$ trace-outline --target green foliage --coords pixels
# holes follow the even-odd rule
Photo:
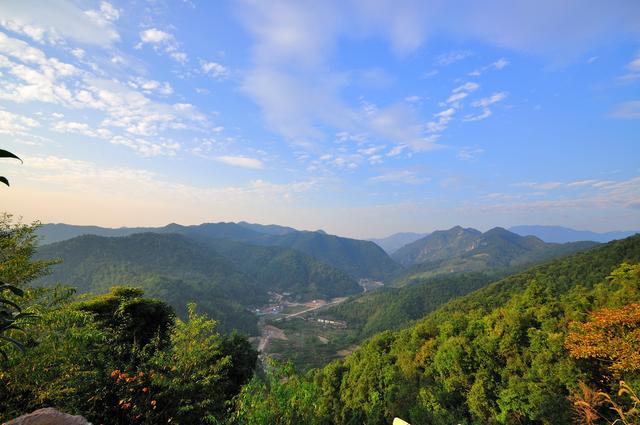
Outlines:
[[[18,297],[22,297],[25,292],[14,286],[0,282],[0,355],[6,359],[8,358],[2,346],[7,343],[11,344],[20,350],[24,352],[24,347],[22,343],[9,334],[18,331],[24,332],[22,325],[35,317],[35,313],[23,312],[21,307],[14,301],[3,296],[3,293],[9,292]]]
[[[33,250],[33,226],[13,225],[6,217],[5,234],[0,268],[3,278],[21,284],[22,305],[41,319],[30,324],[24,343],[24,355],[14,346],[6,347],[6,359],[0,359],[0,423],[42,407],[53,407],[69,413],[82,415],[94,423],[106,423],[120,425],[135,423],[219,423],[229,414],[230,401],[253,374],[257,355],[245,338],[238,335],[224,336],[215,331],[215,322],[195,313],[194,305],[187,309],[188,320],[175,322],[171,307],[161,301],[145,298],[141,289],[118,287],[103,295],[77,302],[72,289],[60,287],[28,288],[29,279],[42,275],[48,262],[34,262],[29,257]]]
[[[0,150],[0,158],[11,158],[16,159],[22,162],[22,161],[19,157],[12,153],[8,151],[1,149]],[[9,182],[7,178],[3,176],[0,176],[0,182],[6,185],[7,186],[9,186]]]
[[[190,305],[188,312],[189,316],[188,321],[177,321],[174,331],[171,336],[171,347],[167,350],[159,351],[149,362],[147,367],[154,371],[151,380],[153,390],[157,395],[157,404],[166,412],[171,412],[172,422],[185,424],[200,423],[218,423],[229,411],[228,401],[240,391],[241,386],[252,377],[257,358],[257,352],[253,350],[247,340],[236,335],[222,337],[215,330],[215,322],[195,313],[195,305]],[[170,418],[163,417],[154,423],[165,422]]]
[[[8,357],[2,364],[0,375],[0,403],[3,407],[0,412],[0,421],[9,419],[42,407],[53,406],[70,413],[89,412],[92,404],[89,398],[99,392],[100,384],[108,369],[108,336],[93,319],[91,314],[71,307],[69,303],[73,292],[57,289],[28,291],[25,298],[40,319],[30,325],[24,356],[14,349],[7,351]]]
[[[203,423],[219,423],[229,415],[230,401],[252,376],[258,354],[250,346],[247,340],[236,335],[224,336],[217,333],[215,322],[195,312],[195,304],[188,307],[188,321],[178,320],[171,334],[170,344],[166,349],[158,350],[147,360],[128,372],[116,369],[111,372],[108,384],[109,394],[102,397],[104,405],[99,412],[100,421],[125,424],[134,423],[150,424],[167,423],[184,424]]]
[[[122,287],[113,287],[109,293],[81,303],[76,306],[79,310],[91,313],[94,319],[111,337],[113,355],[121,362],[125,364],[132,362],[136,364],[144,360],[145,352],[161,349],[167,346],[171,328],[174,322],[174,313],[170,306],[159,300],[144,298],[142,290],[138,288]],[[151,343],[153,347],[148,347]]]
[[[328,424],[318,410],[319,406],[317,402],[322,397],[317,386],[308,379],[295,374],[295,370],[291,364],[281,364],[270,362],[268,366],[268,371],[264,379],[255,377],[245,386],[235,399],[234,412],[229,420],[229,424],[240,425],[295,425],[304,423],[311,425]]]
[[[350,327],[357,330],[356,339],[360,340],[379,332],[401,328],[413,321],[423,317],[451,299],[467,294],[496,280],[498,273],[484,273],[471,273],[449,276],[441,276],[414,281],[413,284],[399,288],[384,288],[350,300],[328,310],[327,314],[347,321]]]
[[[37,222],[31,225],[23,225],[19,223],[14,223],[11,215],[3,213],[0,217],[0,356],[6,357],[5,346],[10,344],[21,350],[25,349],[19,338],[24,337],[25,326],[35,318],[35,313],[23,309],[22,302],[25,283],[45,273],[47,268],[51,263],[47,261],[37,262],[31,262],[29,257],[33,254],[35,247],[35,240],[33,232],[37,226]]]
[[[413,423],[526,423],[565,424],[570,422],[572,415],[569,397],[581,381],[603,382],[601,371],[570,357],[564,345],[571,320],[584,319],[590,311],[604,306],[615,307],[640,300],[640,276],[630,272],[625,262],[640,263],[640,235],[587,252],[573,255],[507,278],[449,302],[411,327],[396,333],[386,332],[372,337],[357,351],[343,361],[337,361],[307,377],[296,377],[281,383],[274,383],[254,401],[249,395],[243,400],[245,416],[251,416],[253,405],[261,412],[265,401],[280,393],[286,399],[270,405],[273,419],[286,411],[275,411],[279,406],[290,406],[297,398],[297,389],[290,382],[300,382],[301,392],[319,394],[311,417],[303,418],[299,422],[388,424],[397,415]],[[628,382],[637,382],[640,377],[634,372],[622,377]]]

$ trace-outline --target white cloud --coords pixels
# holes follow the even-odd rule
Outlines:
[[[38,42],[45,42],[53,44],[59,44],[69,40],[83,44],[96,45],[103,47],[109,47],[120,40],[120,36],[113,22],[119,17],[119,12],[110,3],[102,2],[98,10],[82,10],[71,0],[60,0],[53,2],[43,2],[35,0],[22,0],[20,1],[6,1],[0,2],[0,26],[17,33],[25,35]]]
[[[505,58],[501,58],[496,61],[479,69],[477,69],[468,74],[471,76],[479,76],[485,72],[489,70],[500,70],[506,67],[510,62]]]
[[[640,53],[637,53],[635,58],[630,62],[626,65],[627,72],[624,76],[619,77],[620,81],[625,82],[631,83],[636,81],[640,79]]]
[[[459,50],[457,51],[453,51],[443,54],[439,55],[436,59],[436,64],[443,66],[447,66],[452,64],[463,60],[473,55],[472,51],[464,50]]]
[[[158,44],[173,40],[174,39],[172,35],[166,32],[160,30],[156,28],[151,28],[140,32],[140,40],[144,43]]]
[[[214,78],[221,78],[226,77],[229,73],[228,69],[222,65],[218,63],[214,62],[201,62],[201,68],[202,72],[211,76]]]
[[[31,118],[0,109],[0,133],[12,135],[23,135],[29,130],[40,126],[39,122]]]
[[[186,63],[188,61],[188,57],[186,53],[179,50],[180,45],[172,34],[169,33],[156,28],[150,28],[140,32],[139,35],[141,41],[134,47],[140,49],[145,44],[149,44],[158,52],[162,51],[174,60],[182,64]]]
[[[469,94],[476,90],[480,87],[479,84],[472,82],[468,82],[452,90],[452,95],[448,98],[446,102],[453,105],[454,107],[459,108],[459,103],[462,99],[466,98]]]
[[[132,79],[129,83],[130,86],[134,88],[142,91],[147,94],[156,93],[165,96],[171,95],[174,91],[172,86],[167,82],[161,82],[154,80],[149,80],[141,77],[137,77]]]
[[[468,82],[464,84],[453,89],[452,92],[455,93],[462,92],[460,91],[472,92],[476,90],[480,87],[479,84],[472,82]]]
[[[564,210],[565,212],[582,209],[592,211],[613,208],[617,209],[619,214],[619,208],[638,209],[640,205],[640,177],[633,177],[627,180],[617,181],[598,181],[594,184],[589,183],[584,185],[589,187],[588,191],[573,192],[565,193],[561,190],[565,185],[559,182],[534,183],[528,182],[516,184],[515,186],[528,187],[533,189],[554,190],[555,198],[538,201],[492,205],[480,208],[486,210],[508,212],[526,210],[534,212],[538,215],[542,211]]]
[[[135,77],[126,85],[116,80],[107,80],[45,55],[42,51],[20,40],[11,38],[0,32],[0,70],[7,69],[10,75],[0,80],[0,99],[21,103],[33,101],[54,104],[73,109],[90,109],[104,113],[104,117],[99,125],[100,130],[87,129],[75,124],[70,126],[59,125],[53,131],[74,131],[79,134],[99,137],[105,139],[109,138],[105,130],[115,135],[110,141],[133,149],[142,155],[173,155],[180,148],[175,143],[157,136],[168,130],[202,131],[208,124],[207,118],[193,105],[185,103],[172,104],[153,101],[143,93],[169,94],[172,90],[169,84]],[[153,137],[161,141],[148,142],[145,137]],[[8,55],[22,63],[15,62],[3,55]],[[126,133],[117,135],[120,131]]]
[[[72,55],[78,59],[82,59],[84,58],[86,53],[84,49],[78,48],[76,48],[71,50]]]
[[[597,181],[599,180],[588,179],[586,180],[581,180],[572,182],[567,184],[568,187],[578,187],[591,186],[599,182]]]
[[[505,92],[497,92],[488,97],[486,97],[472,103],[472,106],[485,108],[491,105],[501,101],[505,99],[507,97],[507,93]]]
[[[438,138],[433,135],[429,135],[425,134],[424,126],[414,111],[405,105],[401,104],[397,104],[387,108],[371,112],[368,117],[372,129],[378,137],[394,144],[404,146],[415,152],[423,152],[433,150],[441,147],[436,144]]]
[[[435,121],[428,122],[426,126],[428,132],[435,133],[439,133],[445,130],[452,119],[455,112],[455,108],[449,108],[442,111],[435,114],[434,113],[434,117],[438,119]]]
[[[12,168],[11,175],[21,182],[30,181],[37,183],[37,187],[50,186],[49,191],[56,187],[60,188],[65,195],[69,195],[86,215],[87,206],[87,198],[97,194],[96,199],[112,198],[117,197],[121,206],[130,217],[130,210],[127,206],[137,206],[133,210],[140,211],[147,210],[151,212],[159,208],[172,211],[173,215],[167,214],[168,219],[175,219],[180,210],[206,211],[219,210],[221,205],[232,207],[237,214],[243,210],[259,208],[263,211],[277,200],[290,201],[296,197],[317,187],[318,180],[295,181],[282,183],[275,183],[262,180],[254,180],[243,186],[212,186],[204,187],[185,184],[143,169],[120,167],[103,167],[89,161],[49,156],[43,157],[29,157],[23,166],[7,165]],[[102,210],[98,209],[98,216],[103,217],[117,212],[105,205]],[[65,214],[69,214],[68,205],[63,202]],[[92,214],[85,219],[95,220],[97,216]]]
[[[477,101],[472,102],[471,106],[482,108],[482,112],[475,114],[469,114],[464,117],[464,121],[477,121],[485,119],[492,115],[492,111],[488,107],[503,100],[507,97],[508,93],[504,92],[497,92],[488,97],[483,98]]]
[[[524,187],[533,189],[538,190],[548,190],[559,189],[565,185],[561,182],[545,182],[541,183],[537,182],[520,182],[513,185],[519,187]]]
[[[58,121],[53,124],[51,128],[52,131],[60,133],[73,133],[91,137],[103,139],[107,139],[112,136],[112,132],[107,129],[99,128],[95,130],[86,123],[75,122],[71,121],[70,122],[64,121]]]
[[[494,69],[499,70],[503,69],[505,67],[510,63],[507,59],[503,58],[500,58],[500,59],[490,65],[494,68]]]
[[[179,143],[171,141],[150,142],[148,140],[137,137],[126,137],[118,135],[110,139],[110,143],[117,145],[123,145],[135,151],[142,156],[174,156],[181,147]]]
[[[383,174],[370,178],[368,182],[377,183],[384,183],[393,182],[411,184],[421,184],[429,181],[430,179],[424,177],[420,177],[417,173],[409,170],[400,170]]]
[[[248,157],[240,156],[218,156],[213,158],[215,160],[232,166],[244,168],[255,169],[260,169],[264,168],[263,162],[257,159]]]

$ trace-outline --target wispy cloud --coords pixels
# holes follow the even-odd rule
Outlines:
[[[0,109],[0,133],[12,135],[24,135],[29,130],[40,126],[40,123],[35,119]]]
[[[416,172],[408,170],[401,170],[397,171],[394,171],[369,178],[369,182],[374,183],[390,183],[388,182],[411,184],[413,185],[422,184],[427,182],[431,179],[418,175]]]
[[[452,64],[463,60],[473,55],[472,51],[466,50],[457,50],[446,53],[442,54],[436,57],[435,64],[442,66],[447,66]]]
[[[457,155],[460,160],[466,161],[470,161],[475,159],[479,156],[483,154],[485,150],[481,148],[474,148],[466,147],[459,150]]]
[[[151,28],[143,30],[139,33],[140,41],[134,48],[141,49],[146,44],[153,46],[154,50],[159,52],[161,51],[165,53],[174,60],[182,64],[186,63],[188,61],[188,57],[186,53],[180,50],[180,45],[175,38],[173,34],[164,31],[157,28]]]
[[[640,101],[627,101],[629,102],[624,102],[618,105],[614,111],[611,114],[613,117],[627,119],[636,119],[640,118]]]
[[[263,162],[257,159],[248,157],[240,156],[219,156],[212,158],[215,160],[222,163],[236,167],[246,168],[253,169],[260,169],[264,168]]]
[[[0,26],[10,31],[26,36],[39,43],[45,43],[57,45],[69,40],[85,44],[109,47],[120,40],[120,35],[115,26],[115,22],[120,16],[120,11],[109,2],[101,1],[99,9],[82,9],[74,2],[66,0],[51,2],[37,2],[27,0],[23,1],[14,1],[0,2]]]
[[[494,104],[500,102],[506,98],[508,94],[505,92],[497,92],[488,97],[483,98],[477,101],[472,102],[471,105],[478,108],[482,108],[482,112],[475,114],[469,114],[464,117],[464,121],[477,121],[485,119],[492,115],[492,110],[488,107]]]
[[[205,74],[209,75],[217,79],[223,78],[229,75],[229,72],[227,68],[220,64],[215,62],[211,62],[203,61],[201,64],[201,71]]]
[[[489,70],[500,70],[506,67],[510,62],[505,58],[501,58],[496,61],[479,69],[477,69],[469,73],[470,76],[479,76],[483,74],[485,72]]]
[[[640,51],[626,66],[627,73],[620,77],[619,78],[621,82],[631,83],[636,81],[640,79]]]

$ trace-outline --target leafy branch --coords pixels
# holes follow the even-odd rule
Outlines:
[[[34,313],[23,312],[21,307],[16,303],[8,298],[4,294],[8,292],[12,293],[16,296],[20,297],[24,296],[24,291],[15,286],[0,282],[0,355],[6,359],[7,356],[2,347],[7,342],[24,352],[24,347],[21,342],[9,335],[11,331],[24,331],[19,324],[27,319],[35,317]]]
[[[1,149],[0,150],[0,158],[13,158],[22,161],[18,156],[8,151]],[[7,178],[3,176],[0,176],[0,182],[5,184],[5,185],[9,186],[9,182]]]

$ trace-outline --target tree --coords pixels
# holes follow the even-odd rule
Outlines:
[[[24,332],[23,325],[35,317],[34,313],[25,311],[21,303],[25,294],[24,287],[26,283],[46,273],[47,267],[54,262],[48,261],[31,261],[31,256],[35,250],[36,239],[34,233],[38,223],[27,225],[20,223],[15,223],[11,214],[0,214],[0,356],[6,357],[6,344],[12,345],[23,351],[23,344],[17,337],[16,333]]]
[[[111,348],[115,357],[126,364],[130,362],[135,365],[149,358],[157,350],[169,346],[171,332],[175,319],[174,311],[169,305],[159,300],[143,297],[144,291],[139,288],[117,286],[112,288],[108,294],[95,297],[88,301],[79,304],[77,308],[82,311],[92,313],[95,320],[111,333]]]

